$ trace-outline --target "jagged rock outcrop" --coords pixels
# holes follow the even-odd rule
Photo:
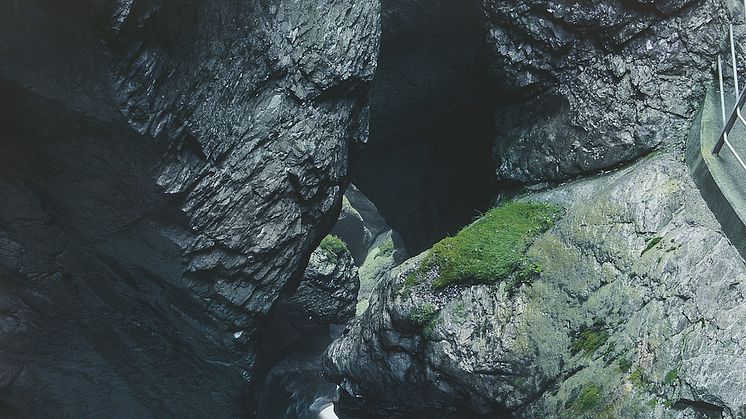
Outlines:
[[[360,314],[367,308],[369,296],[373,288],[389,271],[408,258],[403,242],[399,234],[390,228],[373,203],[352,184],[345,191],[341,213],[331,233],[344,241],[355,259],[355,264],[359,266],[360,288],[358,295],[357,313]]]
[[[372,244],[366,257],[359,270],[360,282],[360,290],[358,296],[357,314],[362,314],[367,308],[369,304],[370,295],[377,284],[394,268],[403,262],[408,258],[407,253],[397,233],[390,229],[379,236],[378,240]]]
[[[322,248],[317,248],[312,254],[299,286],[291,296],[277,301],[275,309],[277,312],[275,317],[280,316],[289,320],[288,325],[292,327],[291,323],[302,320],[306,323],[318,325],[343,324],[353,317],[359,288],[358,272],[350,253],[346,251],[336,254]],[[275,329],[287,337],[286,327],[270,328]],[[268,345],[272,347],[294,346],[287,342],[282,345]]]
[[[686,129],[702,98],[704,83],[710,81],[715,55],[723,45],[727,20],[725,3],[718,0],[628,1],[573,3],[550,0],[488,0],[483,5],[488,18],[488,43],[492,50],[493,70],[504,88],[524,97],[522,102],[499,108],[495,120],[497,132],[494,150],[498,179],[523,183],[554,181],[615,166],[661,147],[680,147],[686,135]]]
[[[436,293],[423,286],[404,291],[405,278],[422,257],[415,257],[394,270],[374,294],[367,315],[356,320],[351,330],[328,348],[326,372],[344,388],[339,408],[350,413],[369,412],[380,417],[416,417],[423,412],[446,412],[466,408],[492,417],[503,414],[518,417],[702,417],[711,413],[739,418],[746,408],[745,363],[741,355],[746,341],[743,325],[746,320],[746,264],[726,238],[689,178],[685,166],[669,154],[662,154],[610,175],[575,182],[546,192],[529,195],[523,199],[555,203],[565,209],[565,216],[530,246],[527,255],[542,271],[531,283],[509,290],[509,284],[457,286]]]
[[[258,418],[316,419],[320,411],[332,402],[336,386],[321,378],[321,356],[331,341],[339,335],[340,328],[354,317],[359,285],[357,269],[349,252],[345,250],[337,254],[318,247],[312,254],[299,286],[293,294],[276,302],[262,344],[261,362],[269,369],[263,382],[258,389]]]
[[[351,183],[344,194],[342,208],[337,222],[332,230],[332,234],[340,238],[346,243],[358,266],[362,265],[374,242],[385,232],[390,229],[374,204]]]
[[[310,253],[334,223],[346,183],[348,142],[366,136],[366,83],[373,78],[378,46],[379,5],[377,1],[327,0],[320,2],[261,1],[232,3],[122,0],[73,2],[9,1],[0,5],[0,150],[0,409],[3,415],[30,417],[111,416],[146,417],[155,416],[232,417],[253,415],[254,354],[270,309],[282,290],[298,283]]]

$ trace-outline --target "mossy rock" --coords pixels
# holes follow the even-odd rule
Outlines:
[[[574,399],[569,402],[568,409],[575,417],[583,415],[590,411],[595,410],[600,407],[604,399],[603,398],[600,388],[595,384],[590,384],[583,387]]]
[[[326,235],[322,240],[319,247],[329,259],[336,263],[339,256],[345,253],[350,253],[345,243],[339,238],[335,236],[331,235]]]
[[[602,324],[596,322],[592,327],[582,330],[572,344],[571,351],[574,354],[581,353],[586,356],[590,356],[599,348],[605,344],[609,337],[609,332],[605,329],[604,329]]]
[[[554,224],[560,213],[559,207],[549,204],[530,202],[510,202],[489,211],[479,219],[463,229],[455,236],[446,238],[435,244],[423,260],[418,270],[414,273],[415,277],[423,277],[428,272],[435,271],[437,275],[432,284],[432,289],[439,289],[453,284],[474,283],[494,283],[513,276],[517,278],[516,285],[528,281],[528,277],[541,271],[541,266],[529,263],[524,253],[536,237],[547,230]],[[417,278],[413,278],[408,282],[412,282]]]
[[[394,246],[393,239],[389,237],[388,239],[387,239],[382,243],[378,246],[378,252],[376,256],[377,257],[387,257],[392,255],[394,251]]]

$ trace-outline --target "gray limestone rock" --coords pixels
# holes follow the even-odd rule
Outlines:
[[[112,0],[71,2],[11,1],[0,5],[0,149],[0,411],[23,417],[117,416],[232,417],[253,416],[256,348],[262,337],[268,313],[281,292],[297,286],[311,252],[334,223],[347,182],[348,143],[363,140],[367,131],[366,90],[376,65],[380,15],[378,1],[327,0],[320,2],[260,1],[234,2]]]
[[[325,363],[327,374],[345,389],[339,408],[349,412],[369,411],[380,417],[401,415],[416,417],[424,411],[452,412],[463,406],[482,414],[527,417],[702,417],[713,412],[726,417],[741,417],[746,402],[743,375],[746,368],[742,355],[746,317],[746,264],[726,238],[689,178],[685,166],[669,154],[662,154],[612,174],[573,182],[553,190],[526,195],[525,200],[552,202],[565,208],[566,213],[551,230],[537,238],[526,254],[542,271],[532,282],[508,293],[507,284],[456,286],[435,293],[423,286],[407,290],[402,282],[421,257],[411,259],[392,271],[374,293],[368,313],[355,321],[351,330],[328,348]]]
[[[336,224],[332,230],[332,234],[340,238],[346,243],[358,266],[362,265],[374,242],[378,240],[379,236],[390,229],[374,204],[351,183],[343,196],[342,209]]]
[[[311,323],[328,324],[344,324],[353,317],[359,288],[358,270],[355,266],[350,253],[343,253],[333,257],[320,248],[313,252],[300,284],[291,297],[282,299],[277,304],[276,310],[283,313],[299,312],[299,318],[305,318]]]
[[[724,3],[718,0],[672,1],[651,3],[614,1],[573,3],[550,0],[486,1],[483,6],[488,18],[488,43],[491,49],[493,71],[504,87],[522,99],[498,110],[494,119],[497,131],[494,152],[499,180],[529,184],[547,180],[556,181],[613,167],[659,148],[678,149],[686,137],[690,119],[697,110],[704,92],[703,82],[710,81],[716,53],[724,46],[728,17]]]

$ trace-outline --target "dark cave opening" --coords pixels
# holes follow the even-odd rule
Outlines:
[[[376,77],[372,86],[370,102],[370,136],[367,143],[352,148],[350,165],[351,181],[374,202],[393,229],[399,232],[410,254],[417,254],[445,236],[456,232],[489,206],[497,190],[492,159],[494,132],[493,118],[499,96],[485,59],[484,20],[478,1],[461,2],[409,0],[383,0],[382,5],[382,39]]]
[[[456,4],[443,0],[425,2],[421,0],[382,0],[382,31],[381,46],[376,75],[370,92],[370,135],[367,143],[351,145],[349,168],[353,193],[356,185],[383,218],[377,221],[381,230],[391,227],[410,255],[416,255],[447,235],[455,233],[492,205],[498,192],[506,187],[496,183],[493,150],[496,108],[514,99],[502,90],[490,70],[487,56],[484,17],[477,0]],[[322,352],[335,336],[325,324],[308,329],[302,316],[288,316],[289,310],[277,310],[268,329],[272,330],[264,346],[266,380],[259,385],[259,414],[263,417],[288,417],[315,418],[321,403],[329,403],[334,393],[334,387],[314,376],[319,360],[312,354]],[[353,221],[341,217],[333,233],[340,234],[349,245],[360,266],[370,250],[368,241],[358,250],[360,238],[350,237],[343,233],[357,229],[344,225]],[[376,218],[369,214],[363,214],[367,223]],[[457,414],[474,414],[467,407]],[[362,211],[358,201],[354,207]]]

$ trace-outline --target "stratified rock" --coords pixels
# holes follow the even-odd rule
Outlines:
[[[686,136],[689,123],[703,96],[705,83],[710,81],[715,55],[721,48],[726,34],[726,9],[719,0],[681,0],[658,2],[615,0],[577,3],[551,0],[486,0],[483,7],[488,17],[488,44],[492,47],[493,69],[505,88],[524,98],[521,103],[500,108],[495,119],[497,132],[494,150],[498,179],[530,184],[548,180],[554,181],[615,166],[638,157],[656,148],[678,147]]]
[[[357,314],[361,314],[368,306],[371,293],[376,285],[394,268],[407,259],[407,254],[397,233],[391,230],[386,230],[371,247],[369,252],[359,270],[360,282],[360,290],[358,296]]]
[[[698,417],[711,413],[739,418],[746,408],[746,361],[741,354],[746,343],[746,264],[724,235],[688,176],[686,167],[667,153],[606,176],[578,181],[547,192],[530,195],[524,199],[551,202],[566,208],[566,215],[530,246],[527,255],[542,271],[532,282],[510,290],[510,284],[457,286],[437,292],[404,286],[405,278],[421,257],[414,258],[393,271],[375,291],[367,314],[355,321],[352,329],[329,347],[325,363],[326,373],[344,388],[338,409],[352,413],[366,411],[380,417],[421,417],[423,412],[441,411],[443,415],[464,407],[491,416],[506,414],[519,417]]]
[[[254,355],[269,311],[283,289],[298,283],[309,255],[335,221],[345,184],[349,141],[365,139],[366,128],[366,84],[373,76],[378,46],[379,5],[377,1],[327,0],[320,2],[232,2],[120,0],[71,2],[9,1],[0,6],[0,230],[0,408],[22,417],[232,417],[253,415]]]
[[[360,314],[367,308],[369,295],[376,284],[392,269],[408,258],[402,238],[388,226],[375,205],[361,192],[354,185],[350,184],[344,195],[341,213],[336,224],[332,230],[332,234],[342,239],[355,259],[355,264],[359,266],[360,288],[358,295],[357,313]]]

